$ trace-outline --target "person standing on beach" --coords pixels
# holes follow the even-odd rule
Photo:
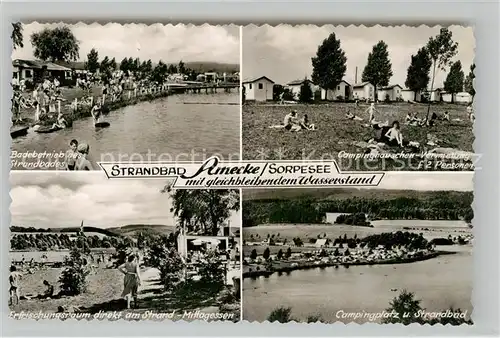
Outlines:
[[[9,283],[9,295],[10,293],[9,305],[17,305],[19,304],[20,296],[20,283],[21,275],[18,271],[17,273],[17,269],[13,264],[10,268]]]
[[[118,267],[118,270],[124,274],[124,288],[122,293],[122,297],[125,297],[127,302],[127,309],[130,309],[131,301],[132,297],[134,300],[134,307],[137,307],[137,297],[138,289],[141,283],[140,273],[139,269],[139,265],[134,254],[130,254],[128,258],[127,262]]]

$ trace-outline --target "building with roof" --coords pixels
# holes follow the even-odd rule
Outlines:
[[[295,99],[298,99],[300,94],[300,89],[304,83],[306,83],[310,85],[312,95],[312,99],[314,99],[314,94],[317,88],[311,80],[307,79],[303,79],[301,80],[295,80],[288,83],[287,82],[286,88],[288,88],[293,95]]]
[[[29,82],[36,83],[41,82],[46,77],[53,78],[57,78],[59,82],[63,85],[69,81],[71,81],[73,77],[71,68],[59,65],[55,63],[36,60],[25,60],[17,59],[12,61],[13,71],[12,78],[18,82],[22,80],[31,81]]]
[[[359,100],[365,100],[374,101],[375,97],[375,87],[369,82],[362,82],[364,83],[360,83],[352,85],[353,98]]]
[[[394,84],[389,86],[377,88],[377,95],[378,101],[387,101],[391,102],[395,101],[399,101],[403,100],[402,92],[403,88],[398,84]]]
[[[269,101],[273,100],[273,89],[275,82],[265,76],[260,76],[262,77],[253,78],[243,81],[243,85],[245,92],[245,100],[250,101]]]
[[[327,90],[322,88],[321,91],[321,100],[334,101],[348,100],[352,99],[352,88],[350,84],[344,80],[342,80],[336,87],[335,89],[329,89]]]

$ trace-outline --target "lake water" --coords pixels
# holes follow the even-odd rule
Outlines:
[[[12,150],[19,152],[66,152],[72,138],[90,145],[90,158],[92,162],[103,161],[139,161],[143,160],[160,161],[189,161],[192,157],[199,162],[214,154],[227,158],[238,159],[240,143],[240,132],[239,93],[202,94],[180,94],[154,100],[150,102],[142,102],[110,112],[104,119],[112,125],[108,128],[96,130],[91,118],[75,121],[72,128],[48,134],[42,134],[31,131],[26,136],[13,139]],[[12,169],[23,169],[19,165]],[[56,169],[38,167],[34,169]]]
[[[459,308],[471,314],[472,310],[471,298],[473,277],[472,258],[472,246],[447,246],[439,249],[457,251],[455,255],[445,255],[432,259],[415,263],[392,265],[352,266],[348,269],[344,267],[293,271],[289,274],[274,274],[267,278],[261,277],[254,279],[245,278],[243,285],[243,299],[244,319],[252,321],[265,321],[272,310],[281,306],[292,307],[292,316],[303,321],[310,315],[319,315],[328,322],[340,321],[346,323],[350,322],[350,319],[339,318],[338,311],[353,312],[365,311],[371,313],[380,312],[389,307],[390,301],[404,289],[415,293],[417,299],[421,299],[421,306],[428,311],[444,311],[450,307]],[[439,237],[447,237],[449,233],[469,232],[465,223],[450,221],[423,221],[419,224],[412,220],[412,226],[434,227]],[[371,232],[397,231],[407,221],[378,221],[374,229],[365,229]],[[284,234],[284,226],[280,226],[272,232]],[[364,319],[355,321],[361,323],[368,321]],[[265,228],[269,226],[262,226],[248,229]],[[432,237],[423,232],[426,238]]]

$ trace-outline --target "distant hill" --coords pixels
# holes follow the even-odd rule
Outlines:
[[[158,224],[129,224],[131,225],[126,225],[119,227],[109,228],[109,230],[117,234],[128,236],[133,235],[141,231],[152,232],[160,234],[167,234],[171,233],[175,231],[175,226],[171,226]]]
[[[243,200],[286,200],[300,198],[309,198],[325,200],[333,200],[353,198],[362,198],[382,200],[390,200],[401,197],[410,198],[416,198],[420,199],[428,197],[449,196],[463,196],[465,192],[451,191],[426,191],[404,190],[391,190],[369,189],[345,189],[341,188],[307,189],[283,189],[279,190],[263,189],[247,190],[243,191]]]
[[[236,64],[231,64],[211,62],[186,62],[185,67],[192,69],[197,72],[202,73],[206,72],[229,73],[234,73],[240,71],[240,65]]]
[[[123,236],[130,236],[140,231],[150,231],[162,234],[168,234],[175,231],[175,226],[171,226],[155,224],[132,224],[123,226],[104,229],[90,226],[84,226],[83,229],[85,233],[98,233],[103,235],[112,237]],[[37,232],[50,233],[75,233],[80,231],[80,227],[49,228],[47,229],[38,229],[31,227],[10,226],[10,230],[14,233],[33,233]]]

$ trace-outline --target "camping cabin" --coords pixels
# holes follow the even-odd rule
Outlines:
[[[365,100],[374,101],[374,92],[375,88],[374,87],[371,83],[367,82],[357,84],[353,85],[353,98],[359,100]]]
[[[389,86],[385,87],[382,87],[377,90],[377,95],[378,101],[383,101],[381,102],[387,101],[392,102],[400,100],[402,100],[402,92],[403,88],[400,85],[397,84]]]
[[[243,81],[243,85],[245,90],[245,100],[250,101],[269,101],[273,99],[273,87],[275,82],[271,80],[265,76],[260,77]]]
[[[352,99],[352,92],[351,85],[345,81],[343,79],[336,87],[335,89],[329,89],[327,90],[322,88],[321,91],[321,99],[324,100],[329,101],[344,100],[348,100]]]
[[[316,87],[311,80],[305,79],[301,80],[296,80],[289,82],[286,86],[290,91],[293,95],[295,99],[298,99],[300,94],[300,90],[303,84],[305,83],[309,84],[311,91],[312,95],[312,99],[314,99],[314,93],[316,89]]]

